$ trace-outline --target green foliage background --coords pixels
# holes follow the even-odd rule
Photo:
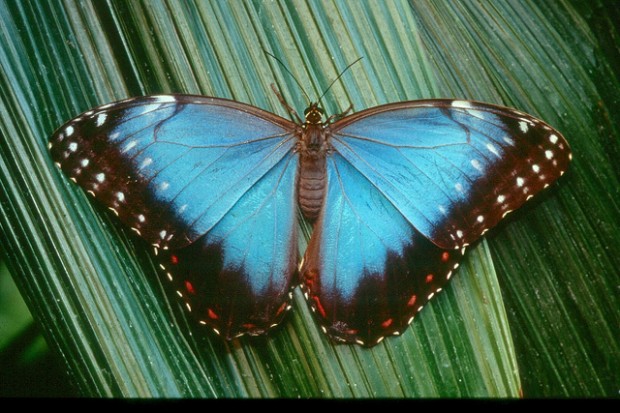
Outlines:
[[[15,378],[34,365],[46,371],[37,361],[37,335],[7,279],[10,271],[48,345],[59,374],[45,383],[51,394],[78,394],[90,396],[247,397],[466,397],[618,396],[620,390],[619,313],[620,144],[618,131],[620,54],[618,26],[620,12],[613,1],[570,2],[488,1],[116,1],[0,1],[0,257],[9,269],[0,273],[0,394],[29,394],[29,387],[15,388]],[[159,275],[149,249],[59,174],[46,151],[47,138],[63,122],[94,106],[130,96],[159,93],[194,93],[235,99],[287,116],[268,86],[274,82],[299,112],[308,104],[297,85],[263,50],[281,57],[311,96],[318,96],[342,69],[360,56],[365,57],[339,80],[324,100],[327,113],[338,113],[352,104],[357,110],[383,103],[422,98],[457,97],[507,105],[538,116],[559,129],[571,143],[575,157],[567,176],[471,250],[451,285],[425,309],[402,337],[388,339],[372,349],[332,345],[318,330],[298,291],[289,319],[269,338],[226,343],[191,324]]]

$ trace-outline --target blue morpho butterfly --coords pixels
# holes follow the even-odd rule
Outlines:
[[[410,101],[379,106],[350,115],[326,118],[318,103],[309,104],[303,121],[293,114],[295,122],[246,104],[224,99],[190,95],[162,95],[131,98],[92,109],[71,120],[53,134],[49,146],[54,160],[71,179],[114,212],[122,222],[158,249],[161,265],[195,318],[229,340],[244,334],[261,335],[279,323],[288,309],[298,277],[305,296],[325,332],[336,341],[373,346],[386,336],[401,334],[426,303],[445,286],[458,266],[466,247],[565,172],[571,158],[570,148],[560,133],[539,119],[512,109],[471,101],[441,99]],[[297,242],[298,208],[315,229],[300,265]]]

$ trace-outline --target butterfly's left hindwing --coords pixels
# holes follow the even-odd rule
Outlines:
[[[165,270],[192,314],[199,323],[211,326],[219,334],[228,339],[244,334],[256,335],[264,333],[280,321],[290,306],[292,281],[298,265],[296,199],[295,195],[297,157],[291,152],[248,191],[212,230],[189,246],[182,249],[159,251]]]
[[[228,339],[245,333],[261,334],[280,320],[290,300],[289,294],[297,263],[295,187],[298,166],[293,123],[257,108],[228,100],[186,95],[171,95],[135,98],[96,108],[68,122],[51,137],[50,146],[53,159],[70,178],[116,214],[122,222],[159,249],[162,264],[189,308],[199,321],[209,325]]]

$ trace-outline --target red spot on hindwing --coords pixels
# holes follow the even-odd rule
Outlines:
[[[210,319],[215,320],[219,319],[219,318],[218,314],[213,311],[212,309],[208,308],[207,310],[207,314]]]
[[[284,302],[278,309],[275,314],[277,318],[277,316],[278,316],[286,310],[288,305],[288,302]]]
[[[326,313],[324,309],[318,296],[313,296],[312,298],[315,304],[315,307],[316,309],[320,314],[323,318],[326,318]]]
[[[444,251],[441,256],[441,258],[442,262],[446,262],[448,261],[450,257],[450,253],[448,251]]]
[[[189,281],[186,280],[185,283],[185,287],[188,293],[195,295],[195,290],[193,284]]]
[[[178,264],[179,261],[178,256],[173,254],[173,255],[170,256],[170,263],[174,265]]]
[[[428,284],[432,282],[434,278],[434,275],[432,274],[428,274],[425,279],[425,282]]]
[[[415,304],[417,300],[417,296],[413,294],[407,303],[408,308],[409,307],[413,307]]]

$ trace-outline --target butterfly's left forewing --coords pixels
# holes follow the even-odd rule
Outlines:
[[[159,249],[162,264],[188,307],[199,321],[212,327],[228,339],[244,333],[261,334],[280,320],[290,301],[290,290],[297,263],[295,188],[298,165],[294,123],[251,106],[223,99],[186,95],[166,95],[134,98],[93,109],[68,122],[53,135],[50,141],[50,150],[55,161],[70,178],[116,214],[122,222]]]
[[[212,228],[244,194],[250,188],[294,148],[293,123],[254,107],[227,100],[188,95],[165,95],[134,98],[93,109],[68,122],[56,131],[49,142],[53,159],[70,178],[115,213],[123,223],[133,229],[150,243],[161,248],[179,248],[190,244]]]

